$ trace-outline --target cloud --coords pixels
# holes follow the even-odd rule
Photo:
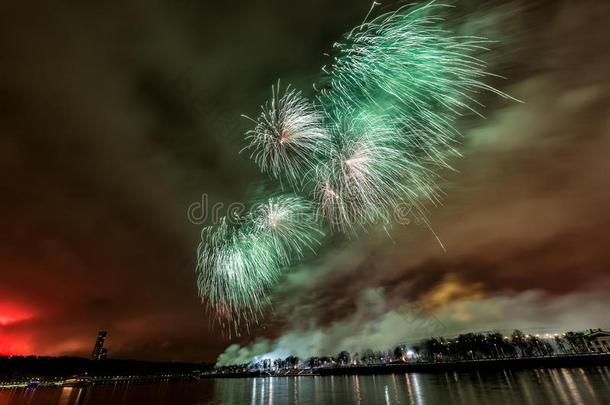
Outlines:
[[[398,345],[417,345],[422,339],[441,336],[454,337],[461,333],[495,331],[509,333],[516,328],[532,333],[555,333],[570,330],[583,330],[593,327],[610,327],[610,317],[605,310],[605,304],[610,297],[606,288],[598,286],[590,291],[573,293],[552,298],[540,290],[530,290],[511,296],[505,295],[476,297],[471,294],[446,300],[443,305],[432,311],[425,308],[427,297],[420,303],[403,303],[400,307],[388,309],[386,299],[380,289],[367,289],[359,299],[356,310],[348,316],[327,325],[321,325],[309,318],[292,320],[289,327],[276,339],[257,339],[254,343],[241,347],[236,344],[231,345],[217,360],[219,366],[248,363],[256,357],[284,358],[292,354],[302,359],[322,355],[333,356],[346,349],[353,355],[368,350],[391,350]],[[454,290],[467,287],[448,279],[432,293],[431,298],[450,289]]]

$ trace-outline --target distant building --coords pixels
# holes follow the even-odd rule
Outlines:
[[[107,331],[100,331],[98,334],[93,351],[91,356],[91,360],[100,360],[104,358],[106,358],[107,352],[107,350],[103,348],[104,342],[107,335]]]
[[[103,360],[107,358],[107,350],[106,348],[102,348],[99,356],[99,360]]]
[[[590,351],[600,353],[610,353],[610,331],[600,329],[595,330],[590,330],[585,333],[589,346]]]

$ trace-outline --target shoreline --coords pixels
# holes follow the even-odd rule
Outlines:
[[[535,357],[468,360],[441,362],[416,362],[332,367],[322,367],[311,369],[302,369],[271,371],[249,371],[238,373],[218,373],[202,374],[200,378],[245,378],[268,377],[307,376],[358,375],[390,374],[399,373],[439,373],[455,371],[468,372],[489,371],[507,369],[513,370],[522,369],[571,368],[605,366],[610,366],[610,352],[600,354],[587,354]]]
[[[117,383],[132,383],[136,382],[140,383],[166,381],[199,379],[189,375],[167,375],[163,376],[151,375],[143,375],[141,376],[123,376],[107,378],[103,377],[92,377],[89,381],[80,383],[72,383],[65,380],[47,380],[41,379],[35,387],[30,386],[30,382],[26,382],[22,380],[16,381],[4,381],[0,382],[0,390],[4,389],[25,388],[60,387],[66,387],[79,388],[95,385],[101,385]]]
[[[482,371],[513,370],[559,368],[572,368],[610,366],[610,352],[599,354],[588,354],[511,358],[449,361],[445,362],[427,362],[423,361],[402,363],[391,363],[387,364],[326,367],[321,367],[305,369],[285,369],[273,371],[220,372],[195,374],[188,373],[157,375],[137,375],[108,377],[92,376],[86,384],[78,385],[73,385],[62,379],[49,380],[41,378],[37,387],[89,386],[118,383],[137,382],[154,382],[172,380],[192,380],[222,378],[260,378],[283,377],[307,377],[345,375],[375,375],[405,373],[477,372]],[[0,381],[0,389],[28,388],[29,383],[21,379],[13,381]]]

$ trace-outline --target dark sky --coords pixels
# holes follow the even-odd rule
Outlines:
[[[210,325],[196,292],[194,266],[200,226],[187,220],[187,207],[207,194],[209,203],[241,201],[252,186],[264,180],[245,154],[239,154],[248,124],[239,114],[255,115],[278,77],[309,94],[334,41],[365,18],[370,1],[246,2],[203,2],[183,0],[108,4],[101,2],[9,3],[0,12],[0,192],[0,353],[20,353],[89,355],[97,330],[107,329],[110,357],[162,360],[214,360],[231,342],[246,343],[266,337],[270,343],[304,337],[334,342],[323,350],[385,342],[380,336],[404,302],[415,302],[428,315],[440,320],[447,332],[541,324],[550,327],[608,327],[610,320],[599,305],[609,302],[604,292],[607,278],[610,217],[610,102],[609,5],[594,1],[482,2],[456,1],[451,24],[460,34],[483,34],[498,42],[486,57],[492,72],[506,76],[491,83],[525,103],[484,96],[486,120],[465,117],[459,125],[465,136],[457,173],[445,173],[445,206],[431,208],[431,221],[446,250],[440,249],[432,233],[415,223],[363,236],[356,241],[337,243],[287,276],[274,292],[274,307],[265,323],[248,335],[230,341]],[[371,329],[361,343],[348,341],[364,324]]]

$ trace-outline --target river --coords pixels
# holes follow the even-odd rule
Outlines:
[[[562,403],[590,405],[597,404],[610,404],[610,367],[592,367],[585,368],[505,371],[470,373],[448,373],[430,374],[420,373],[358,376],[319,376],[231,379],[204,379],[196,381],[170,381],[155,383],[121,383],[80,388],[72,387],[42,387],[31,389],[24,388],[0,390],[0,405],[114,405],[155,405],[258,404],[263,405],[304,404],[434,404],[553,404]]]

